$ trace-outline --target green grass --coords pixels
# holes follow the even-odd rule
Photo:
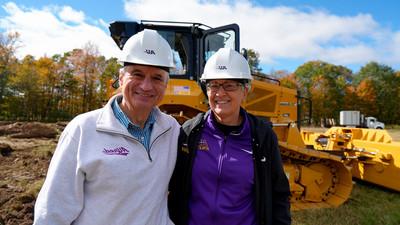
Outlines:
[[[400,130],[400,125],[394,124],[390,125],[385,125],[385,128],[388,129],[395,129]]]
[[[400,225],[400,193],[387,190],[364,183],[356,183],[353,188],[351,196],[344,204],[337,208],[325,209],[316,209],[292,212],[293,225],[382,225]]]
[[[32,151],[33,155],[36,157],[42,158],[51,158],[55,149],[56,145],[55,143],[50,143],[47,145],[40,145],[35,147]]]

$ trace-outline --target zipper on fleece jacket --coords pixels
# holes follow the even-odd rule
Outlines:
[[[151,149],[153,145],[159,137],[166,133],[167,132],[172,128],[170,126],[169,128],[156,137],[152,143],[151,143],[148,152],[147,150],[143,144],[137,139],[131,136],[132,135],[127,135],[123,133],[119,132],[116,132],[105,129],[97,128],[97,130],[109,133],[116,134],[126,137],[135,141],[142,145],[147,155],[150,162],[152,162],[153,161],[150,154]]]
[[[169,128],[156,137],[152,143],[151,143],[148,151],[145,149],[148,155],[150,161],[152,162],[152,159],[150,153],[151,149],[153,145],[158,139],[160,137],[171,129],[171,127],[169,127]]]

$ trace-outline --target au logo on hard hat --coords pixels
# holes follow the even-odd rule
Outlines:
[[[220,70],[227,70],[227,67],[223,65],[221,66],[217,66],[217,69]]]
[[[145,49],[145,53],[151,55],[156,55],[154,51],[150,49]]]

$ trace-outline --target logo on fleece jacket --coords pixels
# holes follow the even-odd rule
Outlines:
[[[125,149],[127,148],[122,147],[118,147],[113,149],[108,149],[104,148],[102,152],[107,155],[118,155],[127,156],[129,154],[129,150]]]
[[[199,142],[198,146],[198,150],[207,151],[209,150],[209,147],[206,140],[205,139],[201,139]]]

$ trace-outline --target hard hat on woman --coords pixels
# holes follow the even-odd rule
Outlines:
[[[241,54],[234,50],[229,48],[220,48],[215,54],[210,57],[206,63],[203,74],[202,73],[201,80],[204,81],[214,79],[234,79],[249,80],[247,81],[253,80],[248,62]]]

